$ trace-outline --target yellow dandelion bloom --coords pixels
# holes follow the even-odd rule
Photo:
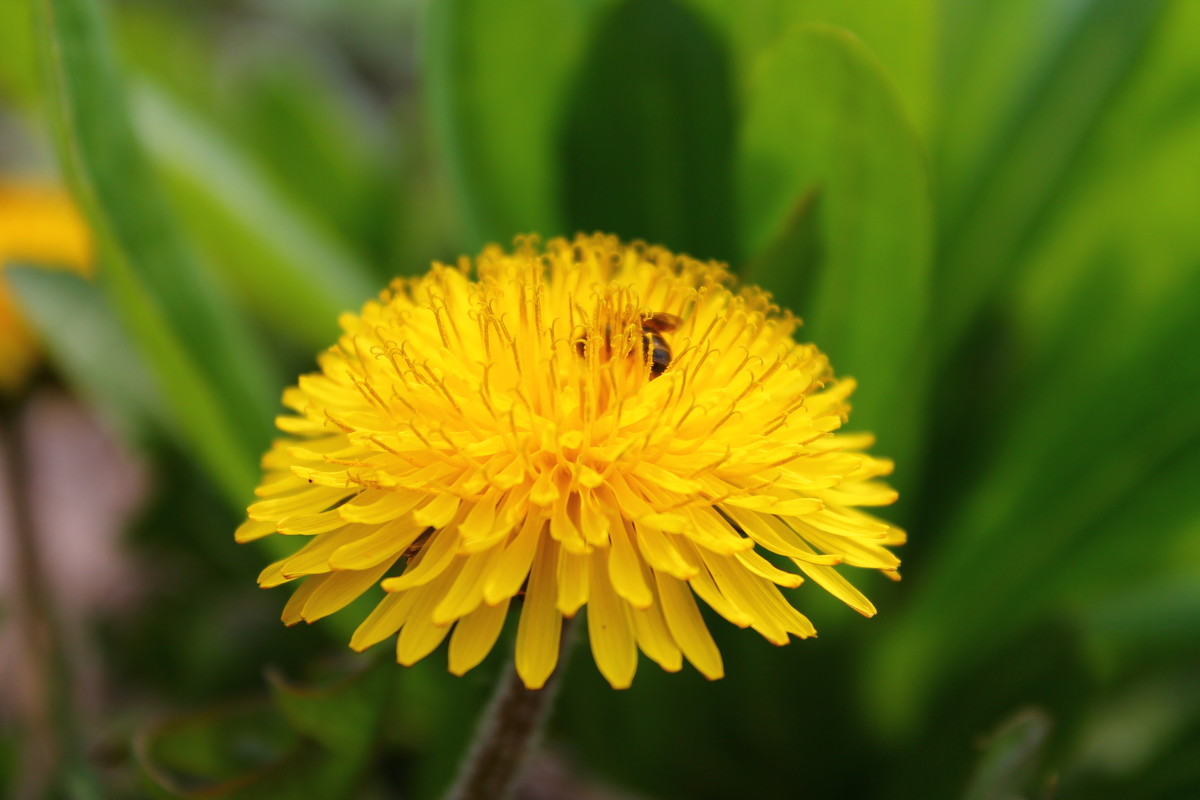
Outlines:
[[[344,314],[340,339],[282,399],[292,413],[276,420],[284,434],[264,457],[265,478],[235,538],[243,542],[274,534],[296,537],[304,546],[261,572],[264,588],[303,578],[282,614],[287,624],[324,618],[378,583],[386,594],[353,635],[351,647],[360,651],[396,634],[397,661],[410,666],[449,638],[449,668],[460,675],[478,664],[494,646],[513,601],[520,605],[515,667],[528,688],[542,687],[558,663],[561,623],[586,605],[589,640],[599,670],[615,688],[631,685],[639,650],[667,671],[678,671],[684,657],[710,680],[723,676],[723,662],[698,608],[696,596],[736,626],[753,628],[775,645],[814,635],[814,626],[780,593],[810,579],[867,616],[875,607],[834,568],[841,564],[895,573],[899,561],[886,547],[902,543],[905,534],[859,509],[894,502],[895,492],[876,479],[890,472],[891,462],[865,454],[871,436],[840,434],[854,381],[834,379],[825,355],[792,337],[799,323],[754,287],[735,292],[724,266],[596,234],[552,241],[519,240],[514,253],[491,245],[476,260],[435,266],[425,277],[397,281],[357,314]]]
[[[91,270],[91,251],[88,233],[69,196],[60,189],[49,185],[29,183],[0,183],[0,270],[9,263],[24,262],[41,266],[71,269],[86,275]],[[37,345],[31,332],[18,312],[13,298],[0,281],[0,393],[12,392],[22,385],[37,362]]]

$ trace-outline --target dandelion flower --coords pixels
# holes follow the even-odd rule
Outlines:
[[[18,183],[0,183],[0,269],[10,263],[25,262],[42,266],[71,269],[89,275],[91,260],[89,238],[83,223],[66,193],[49,185]],[[0,394],[9,393],[23,385],[37,361],[37,345],[6,287],[0,282]]]
[[[875,607],[834,568],[841,564],[895,573],[899,560],[886,548],[903,542],[904,533],[859,509],[893,502],[897,494],[876,479],[890,472],[891,462],[864,454],[872,437],[836,433],[846,420],[853,380],[835,380],[825,355],[792,337],[799,323],[756,288],[735,291],[725,267],[603,235],[518,243],[513,253],[491,245],[476,260],[435,266],[424,277],[396,281],[359,313],[341,317],[342,336],[282,398],[292,413],[276,420],[284,435],[264,457],[265,478],[235,538],[243,542],[274,534],[295,537],[302,546],[261,573],[264,588],[303,579],[282,613],[285,624],[322,619],[378,584],[385,595],[352,636],[351,647],[360,651],[396,634],[397,660],[411,666],[449,637],[449,669],[459,675],[477,665],[495,645],[511,605],[520,605],[515,654],[518,675],[530,689],[542,686],[558,664],[561,625],[585,606],[591,649],[600,672],[615,688],[630,686],[640,651],[667,671],[678,671],[684,658],[710,680],[723,676],[723,664],[695,598],[738,627],[751,627],[775,645],[816,634],[813,625],[781,594],[809,578],[865,616]]]

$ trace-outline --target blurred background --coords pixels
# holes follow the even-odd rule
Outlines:
[[[901,501],[886,514],[910,530],[901,583],[853,575],[881,611],[868,621],[808,585],[794,595],[822,635],[781,649],[715,620],[728,677],[717,683],[644,665],[631,690],[614,693],[577,648],[548,740],[522,791],[525,798],[898,798],[1163,800],[1200,797],[1200,105],[1200,4],[1192,0],[535,0],[210,0],[6,0],[0,7],[0,367],[3,442],[0,535],[0,796],[18,798],[434,798],[447,781],[508,648],[463,679],[450,676],[440,655],[404,670],[385,652],[356,656],[344,644],[364,610],[360,603],[311,628],[285,629],[277,620],[288,593],[255,588],[267,548],[233,543],[283,389],[336,337],[338,312],[356,308],[390,279],[527,232],[608,231],[729,263],[806,319],[803,332],[860,382],[850,427],[879,433],[878,453],[895,457]]]

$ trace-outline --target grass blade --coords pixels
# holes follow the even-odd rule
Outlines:
[[[340,242],[323,234],[318,224],[271,187],[264,174],[244,154],[159,88],[146,85],[136,94],[138,118],[146,137],[146,147],[161,167],[181,213],[231,285],[235,286],[277,327],[314,349],[327,346],[336,337],[338,314],[358,306],[377,289],[367,277],[369,270]]]
[[[473,251],[489,240],[507,244],[518,233],[537,232],[547,236],[567,232],[559,215],[556,194],[560,179],[554,155],[561,111],[576,63],[581,59],[590,22],[606,0],[567,3],[545,0],[501,4],[482,0],[447,0],[429,4],[425,71],[430,79],[430,101],[435,140],[442,144],[441,156],[457,194],[466,234],[465,248]]]
[[[145,440],[151,432],[166,426],[161,399],[142,363],[135,357],[113,358],[113,354],[132,353],[132,344],[116,319],[98,287],[78,276],[65,272],[13,265],[5,269],[5,279],[19,302],[22,312],[60,373],[72,388],[103,416],[125,440]]]
[[[1003,281],[1012,282],[1024,249],[1054,217],[1054,203],[1073,172],[1078,157],[1138,65],[1165,6],[1165,0],[1130,3],[1120,0],[1094,0],[1079,16],[1057,50],[1031,84],[1027,94],[995,136],[995,143],[959,200],[950,207],[944,221],[940,259],[943,317],[939,342],[945,351],[954,348],[987,297]]]
[[[918,141],[878,64],[861,43],[845,31],[823,25],[799,25],[762,56],[747,102],[739,145],[737,179],[744,248],[756,268],[751,277],[776,293],[781,303],[805,316],[803,334],[828,352],[838,371],[860,379],[852,423],[880,435],[880,451],[896,457],[901,468],[915,469],[911,454],[915,449],[925,373],[922,351],[928,297],[932,224],[927,171]]]
[[[158,181],[134,131],[122,78],[100,7],[94,0],[37,0],[38,44],[44,65],[52,119],[56,122],[62,161],[66,165],[102,250],[107,254],[101,277],[158,382],[175,423],[230,497],[242,500],[253,485],[256,458],[265,445],[277,383],[245,322],[209,274],[196,263],[166,205]]]

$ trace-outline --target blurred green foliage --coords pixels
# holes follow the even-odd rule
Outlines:
[[[228,705],[262,687],[263,663],[310,676],[341,643],[355,606],[315,629],[285,631],[272,620],[284,599],[251,587],[262,554],[233,548],[230,534],[268,436],[274,396],[334,335],[338,310],[354,307],[389,278],[520,233],[603,229],[730,262],[807,319],[806,331],[859,386],[853,423],[879,434],[879,452],[896,457],[902,500],[891,512],[912,531],[901,584],[861,579],[882,613],[870,622],[804,588],[797,599],[823,636],[782,650],[716,622],[729,677],[720,683],[644,668],[630,691],[615,693],[583,664],[571,668],[552,741],[587,771],[645,796],[672,798],[782,797],[1189,798],[1200,793],[1200,392],[1200,125],[1200,5],[1192,0],[747,0],[439,0],[435,2],[18,0],[0,5],[0,113],[34,131],[55,131],[61,161],[102,243],[101,283],[15,270],[11,281],[63,378],[156,466],[156,499],[128,543],[176,576],[146,607],[102,623],[98,638],[122,691],[177,721],[160,723],[148,711],[114,716],[99,735],[121,737],[140,727],[139,750],[112,769],[176,798],[226,779],[241,787],[202,796],[243,797],[262,766],[304,753],[274,796],[435,796],[454,764],[501,654],[463,680],[427,663],[408,671],[384,664],[365,674],[392,698],[297,693],[274,681],[274,704]],[[17,763],[4,743],[0,777]]]

